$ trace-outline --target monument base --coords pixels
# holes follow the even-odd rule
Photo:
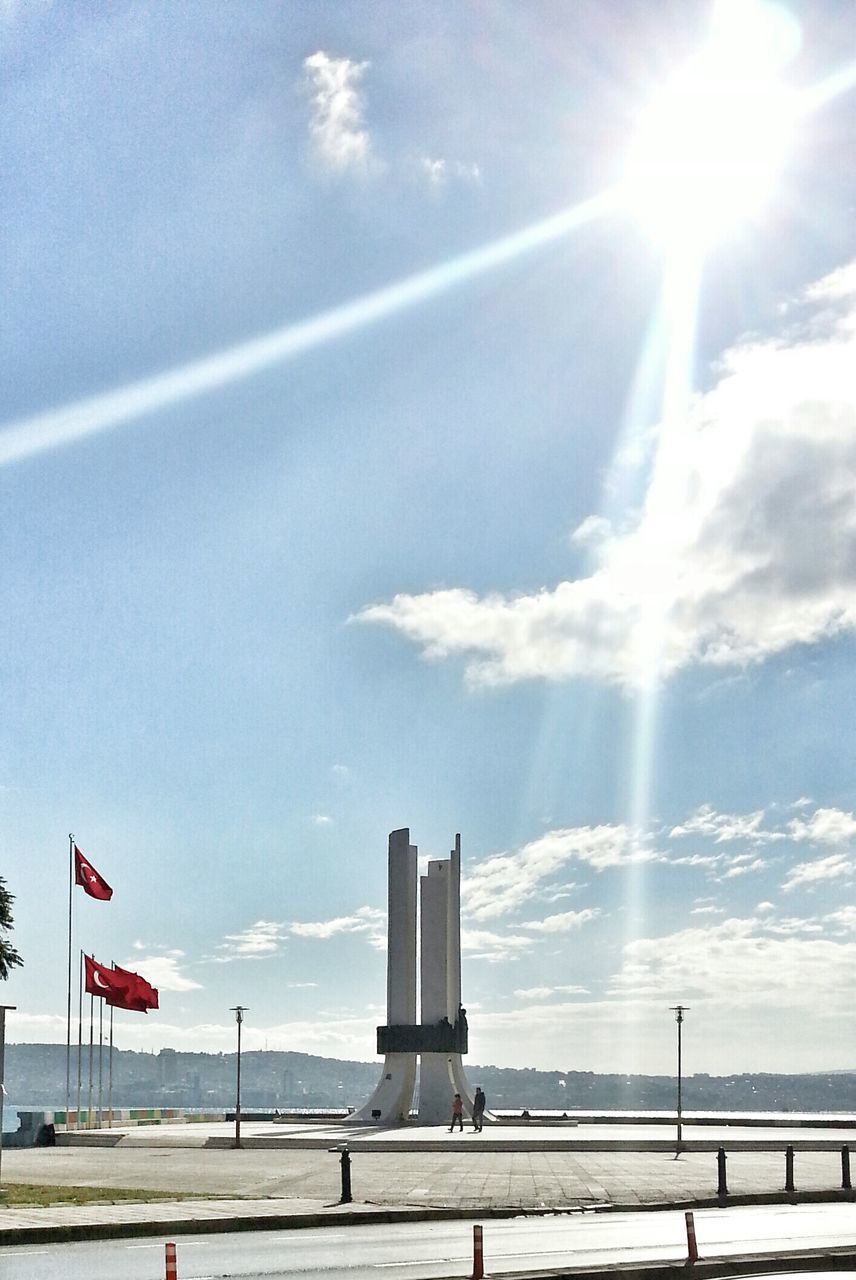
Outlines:
[[[348,1118],[348,1123],[361,1122],[386,1125],[407,1123],[410,1119],[410,1111],[416,1080],[416,1055],[405,1053],[388,1053],[385,1058],[381,1079],[367,1103],[358,1111]]]

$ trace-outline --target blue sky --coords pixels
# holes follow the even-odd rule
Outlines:
[[[386,833],[408,825],[422,856],[445,856],[460,830],[464,854],[463,983],[474,1062],[562,1069],[672,1071],[675,1002],[687,1003],[686,1070],[803,1070],[856,1067],[850,1004],[856,968],[856,784],[852,767],[856,606],[856,173],[852,143],[856,40],[850,4],[760,5],[673,3],[405,4],[0,3],[3,145],[0,341],[0,579],[0,868],[15,896],[15,940],[27,963],[5,985],[11,1040],[64,1040],[68,831],[116,891],[109,905],[76,897],[76,945],[145,974],[162,992],[158,1014],[120,1016],[121,1047],[232,1048],[232,1004],[246,1004],[245,1043],[371,1060],[385,993]]]

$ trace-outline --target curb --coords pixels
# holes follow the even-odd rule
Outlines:
[[[149,1219],[142,1221],[87,1223],[0,1229],[0,1247],[26,1242],[39,1243],[64,1243],[83,1239],[88,1240],[144,1237],[156,1235],[205,1234],[309,1228],[401,1222],[417,1222],[452,1219],[493,1218],[523,1216],[527,1210],[516,1209],[462,1210],[451,1208],[371,1208],[342,1211],[333,1204],[329,1212],[317,1211],[293,1214],[286,1213],[261,1216],[249,1214],[226,1218]],[[555,1210],[533,1210],[542,1216]]]
[[[575,1267],[572,1271],[563,1268],[514,1273],[515,1280],[524,1275],[529,1280],[576,1280],[580,1277],[593,1280],[601,1276],[608,1280],[685,1280],[689,1276],[702,1280],[718,1280],[723,1277],[755,1275],[767,1273],[791,1272],[796,1273],[820,1269],[834,1271],[850,1271],[856,1262],[856,1253],[851,1246],[838,1249],[819,1250],[813,1253],[777,1253],[730,1255],[702,1259],[692,1264],[685,1262],[640,1264],[633,1266],[618,1264],[614,1266]]]
[[[365,1201],[365,1208],[343,1209],[336,1203],[311,1212],[273,1214],[262,1216],[251,1213],[231,1217],[166,1219],[154,1216],[145,1220],[51,1224],[0,1229],[0,1248],[20,1243],[65,1243],[74,1241],[159,1236],[283,1230],[382,1223],[458,1220],[462,1221],[600,1213],[654,1212],[776,1204],[790,1204],[856,1201],[856,1191],[748,1194],[664,1202],[631,1203],[596,1202],[546,1207],[504,1206],[477,1207],[431,1206],[376,1207]],[[753,1266],[731,1272],[728,1267],[735,1259],[701,1260],[694,1264],[653,1264],[630,1268],[594,1268],[595,1273],[606,1270],[610,1276],[645,1276],[650,1280],[692,1272],[693,1276],[705,1277],[707,1268],[716,1266],[716,1275],[742,1274],[760,1270],[801,1269],[758,1265],[764,1259],[791,1258],[791,1253],[751,1255]],[[829,1250],[803,1257],[845,1256],[856,1264],[856,1250],[844,1245],[843,1251]],[[544,1271],[543,1275],[560,1276],[562,1271]],[[586,1268],[579,1268],[573,1274],[583,1274]]]

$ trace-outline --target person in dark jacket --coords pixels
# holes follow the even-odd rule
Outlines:
[[[481,1132],[483,1128],[483,1120],[486,1103],[486,1097],[480,1085],[476,1089],[473,1102],[472,1114],[473,1128],[475,1132]]]

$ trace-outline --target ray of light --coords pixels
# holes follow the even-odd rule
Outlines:
[[[643,831],[650,822],[650,799],[657,724],[657,710],[663,642],[668,615],[675,589],[671,568],[674,542],[681,535],[675,524],[676,496],[682,493],[684,481],[683,445],[686,417],[692,395],[696,327],[702,262],[700,255],[675,255],[667,262],[660,307],[662,323],[667,333],[667,353],[664,377],[660,435],[645,507],[648,577],[639,587],[642,593],[638,639],[639,690],[637,708],[630,813],[633,824]]]
[[[806,115],[821,109],[836,98],[856,88],[856,60],[802,92],[797,99],[797,107],[799,114]]]
[[[435,296],[467,280],[565,236],[610,211],[615,199],[609,190],[527,228],[332,309],[216,353],[107,392],[10,423],[0,430],[0,466],[111,428],[254,375],[259,372]]]
[[[684,471],[682,441],[692,394],[700,284],[703,259],[700,252],[673,253],[666,262],[655,330],[659,331],[654,345],[664,350],[660,433],[645,504],[647,579],[639,582],[641,600],[637,640],[638,686],[632,716],[629,811],[630,823],[643,839],[652,826],[651,804],[658,739],[662,654],[671,603],[675,592],[672,566],[674,541],[680,535],[675,524],[676,496],[683,492]],[[625,895],[625,942],[641,936],[649,918],[646,863],[640,862],[629,867]],[[639,1046],[633,1029],[628,1023],[624,1045],[630,1061],[627,1070],[634,1069]]]

